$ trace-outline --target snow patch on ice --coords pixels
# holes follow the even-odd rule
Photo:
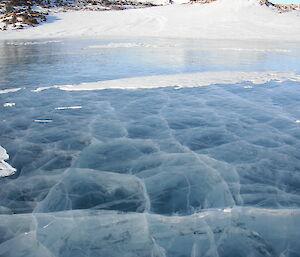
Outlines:
[[[40,45],[52,43],[61,43],[62,41],[55,40],[51,40],[49,41],[36,41],[20,42],[8,42],[5,44],[10,45],[18,46],[29,45]]]
[[[218,50],[225,51],[233,51],[250,52],[267,52],[284,53],[291,53],[292,51],[288,49],[267,49],[251,48],[218,48]]]
[[[157,47],[154,45],[147,44],[141,43],[108,43],[110,44],[93,45],[89,46],[88,48],[98,49],[113,48],[127,48],[144,47]]]
[[[54,88],[67,91],[80,91],[93,90],[116,89],[129,89],[152,88],[175,87],[176,89],[206,86],[217,84],[234,84],[246,81],[252,82],[254,84],[263,84],[272,81],[281,82],[290,80],[293,81],[300,81],[300,75],[292,72],[274,72],[270,71],[264,72],[255,72],[233,71],[223,71],[221,72],[204,72],[187,74],[165,75],[141,77],[129,78],[96,82],[88,83],[83,83],[75,85],[58,85],[47,87],[40,87],[32,91],[35,92],[39,92],[47,89]]]
[[[16,92],[22,89],[23,88],[14,88],[10,89],[6,89],[0,90],[0,94],[3,94]]]

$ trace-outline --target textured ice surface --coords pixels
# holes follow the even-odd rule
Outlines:
[[[87,209],[91,208],[96,209],[110,209],[123,211],[142,212],[149,209],[149,200],[143,182],[136,177],[131,175],[124,175],[107,172],[100,172],[95,170],[81,169],[69,169],[63,176],[62,180],[52,188],[45,199],[39,204],[35,210],[37,212],[48,212],[69,210],[76,209]]]
[[[7,151],[1,150],[1,161],[9,158],[8,162],[18,170],[13,176],[0,178],[0,256],[7,257],[119,257],[247,257],[296,257],[300,256],[299,208],[300,204],[300,108],[300,89],[298,81],[261,79],[260,85],[241,79],[226,81],[219,79],[217,84],[199,88],[163,88],[130,90],[64,91],[54,88],[38,92],[30,91],[43,85],[39,67],[44,67],[55,81],[63,76],[62,85],[76,79],[59,75],[57,60],[64,51],[62,47],[52,59],[43,51],[53,43],[11,46],[20,50],[20,58],[13,59],[18,65],[14,66],[18,74],[24,65],[29,62],[34,66],[26,66],[31,72],[32,77],[17,82],[12,80],[11,68],[2,66],[2,74],[11,75],[0,77],[0,81],[9,81],[1,88],[24,88],[0,95],[0,143]],[[192,50],[183,54],[188,61],[187,67],[192,70],[193,59],[200,66],[203,55],[190,59],[196,52]],[[143,78],[117,80],[107,83],[144,83]],[[176,72],[181,63],[171,60],[164,65],[174,64],[169,69]],[[143,47],[137,47],[133,60],[137,60],[137,55],[143,53]],[[75,58],[67,49],[70,60],[64,56],[69,66]],[[189,75],[175,75],[185,84]],[[110,62],[105,53],[106,49],[96,49],[104,55],[103,59]],[[123,49],[113,48],[108,51],[129,51],[129,46]],[[123,64],[124,69],[121,73],[130,73],[130,68]],[[118,76],[113,71],[108,77],[115,80]],[[16,103],[11,108],[4,107],[4,103]],[[272,65],[266,61],[264,68],[268,71]],[[35,50],[40,50],[43,55],[35,56]],[[102,75],[109,70],[103,65]],[[156,69],[150,71],[148,75],[156,74]],[[297,61],[288,63],[296,67]],[[6,56],[7,63],[14,62]],[[165,78],[161,75],[157,84]],[[22,57],[23,50],[29,54]],[[245,74],[240,71],[231,74]],[[293,70],[290,65],[285,70]],[[243,54],[247,51],[234,51]]]
[[[112,211],[104,211],[78,210],[62,212],[12,215],[2,215],[0,222],[0,256],[12,257],[21,256],[44,256],[48,257],[59,256],[69,257],[74,256],[92,256],[161,257],[170,256],[174,257],[207,256],[215,257],[220,256],[268,256],[273,257],[278,256],[299,256],[300,247],[298,241],[299,231],[295,224],[299,224],[300,220],[299,210],[287,209],[273,210],[250,208],[236,208],[221,210],[211,210],[187,216],[165,216],[143,213],[119,213]]]
[[[4,100],[17,103],[13,108],[1,107],[1,142],[10,154],[11,164],[18,169],[13,179],[2,178],[0,182],[0,227],[1,233],[0,256],[88,256],[250,256],[299,256],[299,228],[300,185],[299,124],[294,121],[300,118],[300,110],[296,108],[300,98],[299,83],[290,81],[281,83],[274,82],[258,85],[248,82],[232,85],[216,85],[207,87],[176,90],[170,88],[127,91],[113,90],[86,92],[70,92],[53,89],[36,93],[29,90],[24,90],[7,96]],[[56,108],[62,106],[79,106],[82,108]],[[39,123],[35,120],[51,120],[51,123]]]

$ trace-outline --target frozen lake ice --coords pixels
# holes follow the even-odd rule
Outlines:
[[[226,81],[204,87],[182,88],[176,91],[174,87],[127,90],[113,89],[86,91],[68,91],[52,88],[41,91],[33,91],[38,88],[98,81],[133,81],[117,79],[141,77],[141,84],[146,76],[179,74],[192,73],[233,71],[262,72],[271,71],[300,73],[300,49],[293,43],[278,44],[262,42],[205,41],[149,39],[145,40],[59,41],[0,41],[0,143],[10,156],[8,163],[18,170],[13,176],[0,179],[0,256],[10,257],[29,256],[49,257],[94,256],[108,257],[123,256],[168,256],[172,257],[193,256],[271,256],[290,257],[300,256],[299,228],[300,220],[300,122],[300,82],[295,79],[277,80],[255,83],[246,79],[233,83]]]
[[[158,39],[138,40],[78,40],[0,41],[0,90],[6,88],[17,88],[21,87],[32,88],[55,85],[74,84],[132,77],[137,77],[153,75],[186,73],[208,71],[240,70],[249,71],[294,71],[299,72],[300,49],[297,43],[262,42],[236,41],[192,40]]]

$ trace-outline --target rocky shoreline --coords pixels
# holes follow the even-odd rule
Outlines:
[[[33,27],[38,25],[43,22],[47,21],[47,15],[51,12],[61,12],[82,10],[95,11],[124,10],[125,9],[142,8],[154,6],[163,5],[159,2],[155,3],[151,2],[147,2],[147,0],[141,0],[141,2],[132,0],[58,0],[34,0],[30,1],[14,0],[0,0],[0,30],[17,29],[23,29],[27,27]],[[277,8],[280,13],[297,10],[300,10],[300,5],[292,5],[274,4],[266,0],[258,0],[261,5],[265,5]],[[195,3],[208,4],[219,0],[187,0],[189,4]],[[166,0],[165,4],[172,4],[174,0]]]
[[[0,1],[0,30],[17,29],[23,29],[29,26],[33,27],[38,25],[43,22],[47,21],[47,16],[51,12],[79,11],[79,10],[96,11],[122,10],[126,9],[141,8],[150,7],[156,5],[149,3],[145,3],[135,2],[120,0],[113,1],[105,0],[95,1],[91,0],[75,1],[31,1],[9,1]]]
[[[262,5],[272,6],[278,9],[278,11],[282,13],[283,12],[287,12],[291,11],[300,10],[300,4],[274,4],[267,0],[259,0]]]
[[[33,26],[33,27],[47,20],[46,16],[48,15],[48,12],[35,11],[31,10],[19,10],[16,12],[11,12],[6,14],[1,17],[1,21],[5,24],[0,28],[2,30],[6,30],[9,28],[18,29],[22,29],[26,26]]]

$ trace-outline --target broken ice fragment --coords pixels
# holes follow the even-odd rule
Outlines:
[[[50,119],[37,119],[35,120],[34,121],[34,122],[41,123],[50,123],[54,121]]]
[[[16,172],[16,169],[12,167],[12,166],[5,162],[5,160],[9,159],[9,156],[6,151],[1,145],[0,147],[0,177],[4,177],[12,175]]]
[[[80,109],[83,107],[81,106],[67,106],[65,107],[58,107],[54,108],[57,110],[61,110],[74,109],[72,110],[76,109]]]
[[[4,103],[3,106],[6,107],[11,107],[15,106],[15,103],[11,103],[7,102],[9,103]]]

